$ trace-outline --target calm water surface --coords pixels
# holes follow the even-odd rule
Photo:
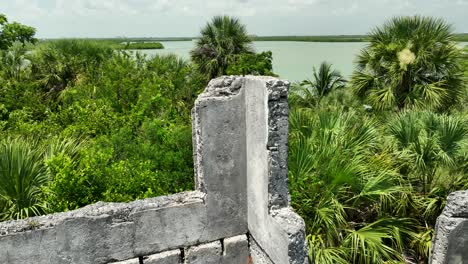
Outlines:
[[[367,43],[348,43],[336,42],[332,43],[318,42],[268,41],[254,42],[254,47],[257,52],[270,50],[273,54],[273,71],[281,76],[279,77],[293,81],[300,81],[308,78],[312,78],[313,66],[318,67],[322,61],[326,61],[333,64],[335,69],[339,70],[344,76],[349,77],[354,69],[354,60],[361,49],[367,45]],[[189,52],[194,46],[194,42],[190,41],[169,41],[161,43],[166,47],[162,50],[141,50],[148,55],[161,54],[168,54],[173,53],[186,59],[190,59]],[[460,46],[468,45],[468,43],[460,43]]]

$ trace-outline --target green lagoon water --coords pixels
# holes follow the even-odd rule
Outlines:
[[[358,52],[368,44],[361,42],[348,43],[344,42],[305,42],[283,41],[257,41],[252,44],[257,52],[270,50],[273,54],[273,71],[281,76],[281,78],[293,81],[301,81],[305,79],[312,78],[313,66],[318,67],[322,61],[326,61],[333,64],[335,69],[339,70],[344,76],[349,77],[352,73],[354,69],[354,61]],[[162,43],[166,49],[160,50],[141,50],[141,52],[151,55],[158,54],[168,54],[173,53],[189,60],[189,52],[194,46],[194,42],[190,41],[167,41]],[[461,47],[468,43],[460,43]]]

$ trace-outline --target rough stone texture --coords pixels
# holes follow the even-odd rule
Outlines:
[[[230,77],[214,78],[196,101],[192,113],[196,191],[182,193],[127,203],[99,203],[74,211],[32,218],[24,220],[0,223],[0,263],[49,264],[87,263],[100,264],[124,261],[131,263],[143,256],[143,263],[193,263],[216,263],[231,264],[248,262],[249,244],[245,234],[249,232],[255,241],[251,256],[258,259],[258,263],[297,264],[307,263],[305,241],[304,222],[289,206],[287,178],[288,113],[287,94],[289,83],[271,77]]]
[[[220,241],[216,241],[211,243],[191,247],[186,251],[185,256],[185,264],[218,264],[222,263],[222,246]]]
[[[202,236],[206,236],[204,227],[207,217],[204,204],[205,194],[198,192],[189,192],[126,203],[98,203],[75,211],[32,218],[24,220],[0,223],[0,263],[50,264],[75,263],[106,263],[129,259],[144,255],[148,255],[182,245],[199,244]]]
[[[181,262],[181,250],[174,250],[172,251],[163,252],[161,253],[152,255],[144,258],[144,264],[180,264]]]
[[[442,214],[448,217],[455,217],[468,218],[468,190],[464,190],[466,191],[459,191],[451,193],[447,198],[446,206],[445,207]]]
[[[149,210],[170,207],[175,205],[179,205],[196,202],[204,202],[205,194],[201,192],[195,191],[193,192],[184,192],[166,196],[162,196],[143,200],[138,200],[127,203],[108,203],[100,202],[75,210],[62,213],[58,213],[29,218],[24,220],[8,221],[0,223],[0,236],[9,235],[26,231],[45,229],[49,229],[59,225],[65,221],[74,218],[88,218],[106,216],[111,216],[113,223],[117,224],[126,222],[130,219],[130,215],[136,213]]]
[[[245,166],[245,128],[243,96],[244,94],[239,77],[225,77],[212,80],[204,92],[197,99],[192,113],[195,157],[194,161],[197,183],[200,190],[206,193],[206,199],[208,222],[207,229],[220,231],[218,234],[206,233],[207,237],[201,237],[205,241],[214,240],[247,233],[247,203]]]
[[[244,81],[246,104],[246,130],[247,160],[253,160],[257,162],[247,162],[248,224],[250,233],[258,245],[274,263],[289,263],[300,264],[307,263],[307,250],[305,242],[305,225],[302,219],[289,208],[289,197],[287,181],[288,108],[287,103],[287,94],[289,83],[268,77],[249,77]]]
[[[260,247],[255,240],[251,237],[250,240],[250,248],[251,260],[253,264],[274,264],[271,260],[266,254],[262,248],[260,248]]]
[[[249,251],[249,245],[247,235],[241,235],[212,242],[190,247],[185,249],[184,255],[182,255],[180,249],[176,250],[162,252],[148,256],[142,257],[143,264],[247,264],[249,259],[250,252]],[[139,258],[136,258],[117,262],[113,262],[110,264],[140,264]]]
[[[224,239],[223,244],[224,242],[224,250],[222,258],[222,264],[247,264],[249,257],[249,244],[248,240],[247,235],[243,235]]]
[[[458,191],[450,194],[447,199],[447,203],[442,214],[438,217],[436,225],[436,232],[434,237],[432,254],[430,263],[435,264],[457,264],[468,263],[468,191]]]

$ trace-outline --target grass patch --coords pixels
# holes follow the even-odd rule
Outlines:
[[[129,42],[125,43],[120,43],[117,48],[120,49],[132,50],[149,49],[164,49],[164,45],[159,42],[135,42],[127,43]]]

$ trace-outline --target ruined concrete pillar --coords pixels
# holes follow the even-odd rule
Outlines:
[[[222,77],[212,80],[205,91],[197,99],[193,113],[196,179],[198,188],[207,193],[207,201],[212,194],[219,205],[218,192],[212,191],[206,183],[222,178],[228,185],[235,181],[239,188],[233,191],[239,204],[247,207],[237,212],[247,224],[250,234],[254,263],[291,263],[300,264],[307,263],[307,252],[305,244],[305,228],[303,220],[289,207],[288,176],[287,158],[288,154],[288,144],[289,112],[287,99],[289,83],[272,77],[248,76],[246,77]],[[234,221],[239,221],[240,217],[233,217]]]

